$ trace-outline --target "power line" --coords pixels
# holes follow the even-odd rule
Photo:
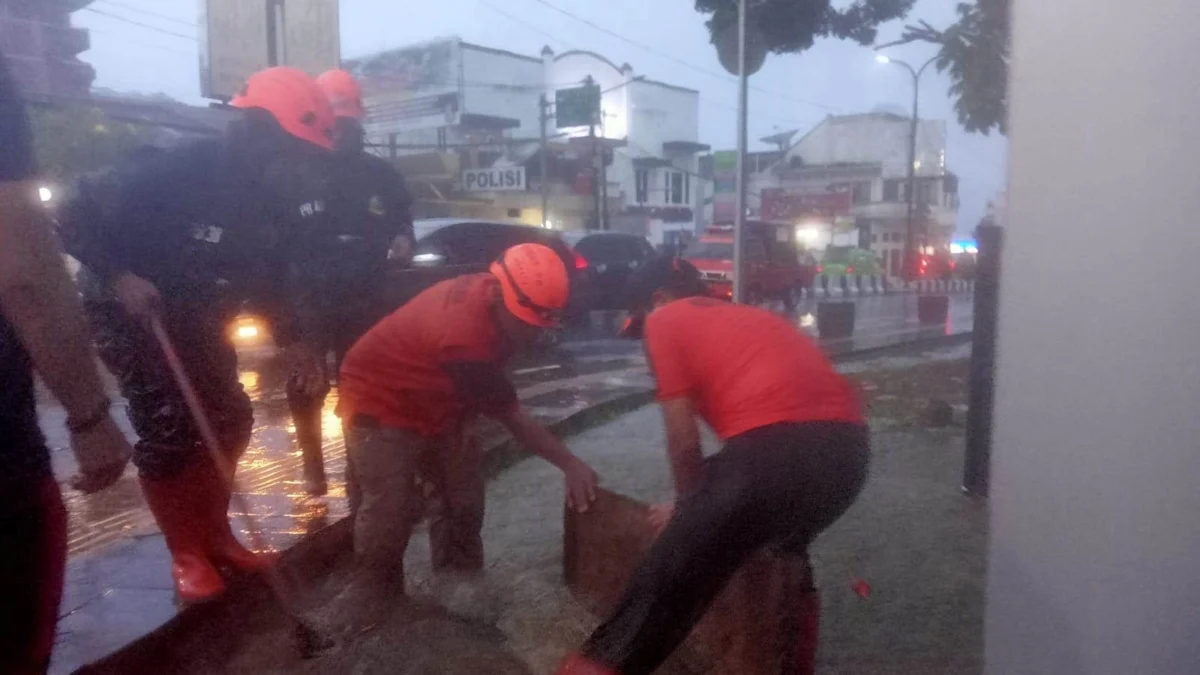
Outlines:
[[[506,18],[515,23],[535,32],[560,45],[570,48],[570,45],[552,34],[506,11],[499,8],[486,0],[476,0],[479,4]]]
[[[681,65],[702,74],[729,82],[733,81],[729,75],[716,72],[696,65],[686,60],[667,53],[611,30],[562,8],[546,0],[533,0],[552,10],[588,26],[598,31],[623,41],[650,53]],[[751,89],[774,96],[785,100],[812,106],[831,111],[838,111],[837,107],[814,101],[793,97],[751,85]]]
[[[91,7],[86,7],[82,10],[87,11],[132,25],[195,42],[199,41],[196,36],[183,34],[115,14]]]
[[[170,16],[113,0],[98,0],[103,4],[167,21],[195,29],[199,25],[195,22],[189,21]]]

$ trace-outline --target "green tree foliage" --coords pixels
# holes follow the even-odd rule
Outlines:
[[[924,22],[906,28],[902,41],[923,41],[940,45],[936,63],[939,71],[948,73],[951,79],[950,95],[955,99],[956,114],[960,123],[969,131],[987,134],[994,129],[1003,134],[1007,132],[1008,74],[1011,41],[1010,30],[1010,0],[977,0],[973,3],[960,3],[957,8],[959,20],[945,30],[938,30]]]
[[[62,180],[111,166],[149,142],[149,135],[145,129],[128,123],[113,121],[97,109],[83,105],[69,106],[30,106],[29,112],[34,138],[35,150],[40,168],[48,176]]]
[[[830,37],[853,40],[864,45],[874,42],[878,24],[904,17],[916,0],[857,0],[840,9],[833,7],[833,0],[749,0],[751,7],[748,20],[760,30],[769,52],[780,53],[801,52],[811,47],[817,37]],[[696,0],[696,10],[711,17],[707,24],[714,41],[722,31],[737,22],[737,0]]]

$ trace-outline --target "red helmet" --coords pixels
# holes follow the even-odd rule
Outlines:
[[[333,150],[333,131],[335,124],[335,117],[329,102],[312,77],[299,69],[284,67],[273,67],[258,72],[250,76],[241,90],[231,103],[235,107],[243,109],[258,108],[269,112],[282,128],[292,136],[327,149]]]
[[[549,247],[541,244],[527,243],[509,248],[490,268],[490,272],[499,280],[506,309],[512,314],[526,323],[540,327],[551,327],[558,323],[568,302],[570,282],[566,266],[559,254]]]
[[[335,69],[324,73],[317,78],[317,82],[330,102],[336,116],[344,118],[363,119],[366,114],[361,86],[353,75],[345,70]]]

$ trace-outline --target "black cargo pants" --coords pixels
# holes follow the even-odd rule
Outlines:
[[[625,675],[651,674],[683,641],[740,566],[755,553],[767,546],[786,556],[806,557],[809,543],[848,509],[865,483],[869,459],[869,437],[865,427],[849,423],[821,422],[797,424],[777,424],[755,429],[730,439],[721,452],[706,459],[702,485],[695,493],[679,501],[674,516],[635,571],[624,596],[613,614],[592,634],[582,649],[582,655]]]
[[[148,328],[130,317],[111,295],[91,283],[84,283],[85,306],[100,357],[119,382],[121,394],[129,401],[127,414],[138,437],[132,460],[143,477],[151,480],[171,478],[207,453],[200,435],[158,343]],[[224,300],[218,288],[162,289],[162,319],[173,344],[211,420],[224,453],[235,464],[248,445],[253,427],[253,409],[238,376],[236,352],[228,336],[228,325],[236,315],[236,304]]]

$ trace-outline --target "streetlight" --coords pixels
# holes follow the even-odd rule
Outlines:
[[[912,75],[913,91],[912,112],[910,130],[907,175],[907,193],[906,197],[907,207],[903,270],[905,280],[910,281],[915,278],[914,213],[916,146],[918,122],[919,85],[921,76],[929,65],[935,61],[938,57],[931,58],[918,68],[915,68],[905,61],[891,58],[885,54],[877,53],[875,60],[882,65],[894,64],[904,68]]]

